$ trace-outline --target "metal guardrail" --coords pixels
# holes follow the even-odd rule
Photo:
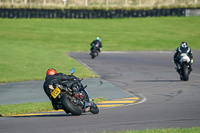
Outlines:
[[[200,16],[200,9],[186,9],[186,13],[185,16]]]

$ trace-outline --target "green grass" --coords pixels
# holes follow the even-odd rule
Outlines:
[[[28,103],[16,104],[0,105],[0,116],[8,116],[27,113],[32,113],[45,111],[49,111],[54,110],[52,106],[51,102],[43,102],[39,103]],[[101,98],[95,98],[93,99],[95,103],[102,102],[100,101],[105,101],[105,99],[100,97]]]
[[[134,130],[130,131],[132,130],[123,131],[111,132],[107,132],[105,131],[100,133],[200,133],[200,127],[193,127],[191,128],[175,128],[159,129],[150,129],[142,130],[138,130],[132,131]]]
[[[98,103],[106,100],[106,99],[100,97],[98,98],[94,98],[93,101],[94,103]]]
[[[0,106],[0,115],[3,116],[9,116],[19,114],[30,113],[39,112],[53,110],[53,108],[51,104],[51,102],[42,102],[40,103],[29,103],[17,104],[1,105]]]
[[[8,82],[30,80],[43,80],[47,69],[52,67],[56,69],[60,72],[69,73],[70,69],[74,67],[76,70],[76,75],[83,78],[90,77],[97,77],[97,75],[90,71],[68,55],[67,52],[72,51],[78,52],[85,51],[89,52],[89,43],[98,36],[102,39],[103,47],[103,51],[124,51],[147,50],[175,50],[179,45],[181,41],[187,41],[189,45],[192,49],[200,49],[200,17],[160,17],[158,18],[141,18],[119,19],[0,19],[0,67],[1,71],[0,78],[0,82]]]

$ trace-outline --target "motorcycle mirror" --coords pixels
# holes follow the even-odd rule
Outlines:
[[[73,67],[70,71],[70,72],[72,76],[75,71],[75,69]]]

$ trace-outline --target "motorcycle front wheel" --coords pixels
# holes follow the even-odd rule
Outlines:
[[[184,81],[188,81],[189,79],[189,73],[187,64],[183,64],[182,71],[182,76],[184,77],[182,77]]]
[[[99,110],[95,103],[93,101],[91,108],[90,107],[90,112],[94,114],[98,114],[99,112]]]

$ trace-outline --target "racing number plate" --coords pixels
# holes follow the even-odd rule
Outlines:
[[[53,97],[54,98],[55,98],[60,94],[61,90],[57,87],[56,87],[51,94]]]

